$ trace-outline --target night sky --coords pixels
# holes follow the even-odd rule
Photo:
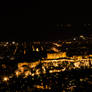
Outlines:
[[[39,24],[41,23],[37,24],[39,23],[35,24],[27,24],[26,26],[23,24],[17,23],[19,24],[14,24],[6,26],[8,27],[6,28],[10,30],[4,31],[6,30],[2,31],[2,35],[0,37],[2,36],[1,40],[2,39],[11,39],[9,40],[13,39],[17,39],[30,40],[55,40],[62,39],[60,40],[64,39],[62,40],[66,39],[70,39],[76,36],[83,35],[81,34],[86,35],[92,34],[92,24],[64,24],[66,23],[62,24]]]
[[[4,39],[14,40],[18,39],[25,40],[55,40],[62,39],[60,40],[65,39],[71,39],[73,37],[78,36],[82,34],[87,35],[92,34],[92,24],[90,24],[89,20],[91,20],[92,18],[91,18],[92,16],[63,16],[59,17],[60,19],[57,19],[57,17],[52,16],[41,11],[39,6],[35,5],[30,8],[29,6],[25,8],[19,8],[21,7],[14,8],[16,7],[10,8],[8,8],[5,13],[7,13],[8,11],[8,13],[10,17],[9,16],[7,23],[5,20],[3,24],[2,22],[3,28],[2,32],[1,30],[0,38],[1,40]],[[55,20],[59,20],[62,19],[64,20],[59,22],[55,22]],[[17,16],[19,15],[19,17],[15,17]]]

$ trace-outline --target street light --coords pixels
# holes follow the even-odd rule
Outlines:
[[[9,77],[4,77],[3,80],[5,82],[7,82],[9,79]]]

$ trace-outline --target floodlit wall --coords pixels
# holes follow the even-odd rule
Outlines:
[[[54,54],[48,53],[47,55],[47,59],[54,59],[66,57],[66,52],[61,52],[59,53],[52,53]]]

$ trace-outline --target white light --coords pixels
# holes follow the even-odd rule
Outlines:
[[[75,40],[76,40],[76,38],[72,39]]]
[[[4,44],[4,48],[5,47],[8,45]]]
[[[82,35],[80,35],[80,38],[84,39],[86,38]]]
[[[15,44],[14,40],[12,43],[13,44]]]
[[[8,77],[4,77],[3,80],[5,82],[6,82],[10,79]]]
[[[6,42],[7,45],[9,42]]]

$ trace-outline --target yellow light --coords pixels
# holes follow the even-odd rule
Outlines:
[[[53,53],[55,54],[48,53],[47,55],[47,59],[55,59],[63,57],[66,57],[66,52],[61,52],[57,53]]]
[[[30,75],[33,76],[34,76],[34,72],[33,74]]]
[[[36,51],[39,52],[39,49],[37,48],[36,47]]]
[[[25,73],[25,77],[27,77],[32,74],[31,73],[30,71],[26,71]]]
[[[15,72],[17,77],[21,74],[19,73],[21,72],[17,71]]]
[[[39,89],[50,89],[52,88],[47,85],[45,87],[42,85],[36,85],[33,87],[35,87]]]
[[[35,50],[34,46],[33,45],[32,48],[34,52]]]
[[[6,82],[10,79],[8,77],[4,77],[3,80],[5,82]]]
[[[61,70],[49,70],[49,73],[52,73],[61,72]]]
[[[39,75],[40,74],[40,70],[38,68],[36,71],[36,75]]]

